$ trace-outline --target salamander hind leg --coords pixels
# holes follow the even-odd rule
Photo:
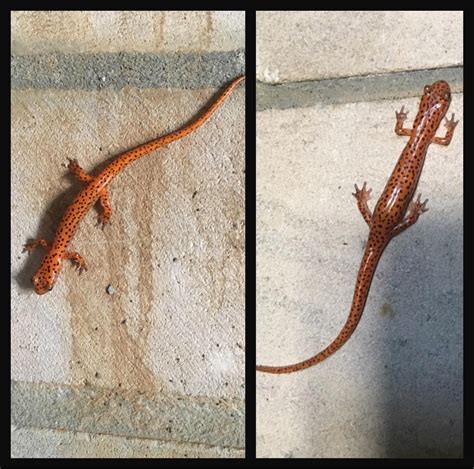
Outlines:
[[[80,270],[79,271],[79,275],[82,271],[86,271],[87,269],[85,262],[85,261],[82,256],[81,256],[76,252],[65,252],[63,255],[63,259],[69,259],[75,263],[76,265],[76,269]]]
[[[415,223],[418,219],[420,215],[428,210],[426,206],[428,199],[425,199],[424,202],[421,202],[421,194],[419,194],[416,200],[412,200],[409,206],[408,211],[403,221],[394,227],[391,234],[395,236],[399,234]]]
[[[447,146],[449,145],[451,141],[453,136],[454,130],[459,121],[454,121],[454,114],[453,112],[451,119],[449,119],[445,118],[445,126],[447,129],[446,135],[443,137],[433,137],[432,142],[438,144],[442,145]]]
[[[105,226],[105,225],[110,223],[110,219],[112,214],[112,209],[110,195],[107,189],[105,187],[101,192],[99,198],[99,202],[102,208],[102,212],[99,214],[98,221],[98,225],[102,225],[102,230]]]
[[[412,132],[412,129],[406,128],[403,127],[404,122],[407,118],[408,111],[404,111],[404,107],[403,105],[401,109],[399,112],[395,111],[397,121],[396,119],[395,133],[400,136],[410,136]]]
[[[368,206],[367,202],[370,198],[370,194],[372,189],[366,189],[366,182],[364,182],[361,189],[358,188],[357,184],[354,185],[356,192],[351,194],[357,199],[357,204],[360,212],[370,228],[372,221],[372,214]]]

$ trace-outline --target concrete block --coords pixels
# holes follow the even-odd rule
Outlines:
[[[18,458],[241,458],[245,457],[243,450],[214,447],[203,445],[187,444],[146,439],[118,437],[114,435],[100,435],[87,433],[33,428],[22,428],[12,427],[11,436],[12,443],[11,458]]]
[[[415,70],[459,66],[463,60],[463,11],[259,11],[257,15],[257,79],[263,82],[274,84],[290,82],[362,75],[389,73],[396,71]]]
[[[81,54],[86,53],[163,53],[225,51],[245,48],[245,11],[239,11],[16,11],[11,13],[12,27],[12,51],[14,55],[37,54],[48,54],[54,52]]]

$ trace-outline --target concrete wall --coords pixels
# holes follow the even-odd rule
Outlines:
[[[196,116],[232,78],[244,72],[244,12],[12,12],[12,365],[12,457],[244,457],[244,223],[244,145],[245,87],[241,84],[203,127],[182,140],[158,150],[130,166],[110,184],[113,212],[111,225],[102,230],[95,226],[97,214],[93,209],[84,220],[70,247],[85,257],[89,270],[79,276],[67,262],[54,289],[43,297],[35,294],[29,282],[44,253],[20,254],[27,239],[42,237],[50,241],[66,208],[82,186],[60,165],[75,157],[87,173],[94,174],[121,152],[176,129]]]
[[[462,63],[462,11],[363,11],[273,12],[257,12],[257,80],[268,83],[279,83],[395,72],[426,69],[437,67],[451,67]]]
[[[288,365],[314,355],[334,339],[347,318],[358,268],[368,231],[352,196],[354,184],[367,181],[373,192],[372,209],[407,139],[394,135],[395,113],[403,104],[412,123],[424,85],[445,78],[454,92],[450,110],[460,120],[450,147],[431,145],[417,191],[429,199],[428,210],[412,228],[393,240],[380,261],[361,323],[346,345],[329,359],[304,371],[286,375],[257,374],[257,457],[363,458],[462,457],[463,347],[462,312],[462,143],[463,139],[462,58],[462,12],[257,12],[257,272],[257,364]]]

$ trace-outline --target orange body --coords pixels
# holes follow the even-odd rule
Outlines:
[[[36,293],[43,294],[51,290],[60,272],[63,260],[70,259],[74,261],[81,271],[85,269],[85,262],[77,252],[68,252],[67,248],[83,218],[92,206],[99,200],[103,210],[98,220],[104,225],[109,221],[111,214],[111,207],[108,186],[112,179],[125,167],[132,162],[146,155],[160,147],[167,145],[186,136],[206,122],[222,102],[245,77],[241,76],[232,81],[223,92],[200,117],[190,124],[176,131],[137,147],[121,155],[106,167],[100,174],[95,177],[90,176],[85,173],[75,160],[69,160],[69,168],[76,177],[88,185],[80,192],[67,209],[59,225],[52,244],[50,245],[43,239],[33,241],[24,246],[29,251],[40,245],[46,248],[47,252],[40,266],[32,278],[32,282]]]
[[[425,86],[418,112],[411,129],[403,128],[403,123],[407,116],[402,107],[401,111],[396,113],[397,120],[395,130],[398,135],[409,136],[409,140],[402,153],[380,197],[372,214],[367,204],[371,190],[366,188],[366,182],[361,189],[355,186],[356,192],[352,195],[356,197],[359,209],[369,228],[368,239],[357,277],[352,304],[347,321],[338,335],[326,348],[307,360],[289,366],[257,366],[257,371],[279,374],[293,372],[307,368],[324,360],[340,348],[349,338],[356,328],[364,309],[372,280],[379,260],[385,248],[391,239],[416,222],[420,214],[426,210],[427,199],[422,203],[419,195],[417,199],[413,200],[414,195],[423,166],[427,150],[430,143],[449,145],[456,125],[453,114],[450,120],[446,119],[447,134],[443,137],[436,137],[435,133],[448,109],[451,98],[449,85],[444,81],[438,81],[430,86]]]

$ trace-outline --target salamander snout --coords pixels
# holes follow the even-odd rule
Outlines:
[[[37,273],[31,278],[36,293],[40,295],[52,290],[53,286],[41,273]]]
[[[439,98],[449,102],[451,98],[451,94],[449,84],[443,80],[435,81],[431,86],[427,84],[424,88],[424,95],[428,95],[433,98]]]
[[[31,279],[36,293],[40,295],[52,290],[61,269],[61,254],[49,252],[45,257],[41,265]]]

